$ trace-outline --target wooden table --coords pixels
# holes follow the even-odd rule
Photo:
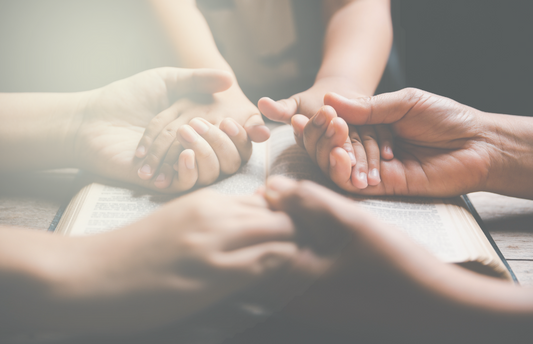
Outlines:
[[[55,171],[2,176],[0,183],[0,225],[4,225],[30,228],[38,230],[47,230],[58,209],[69,201],[73,194],[77,191],[73,181],[77,171],[72,170]],[[514,271],[521,285],[533,285],[533,201],[514,198],[483,192],[479,192],[468,195],[500,249]]]

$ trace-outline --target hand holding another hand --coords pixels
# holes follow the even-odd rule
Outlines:
[[[85,93],[85,102],[80,106],[82,115],[71,122],[74,134],[73,148],[77,166],[101,175],[166,192],[179,192],[188,190],[197,184],[210,184],[222,173],[232,173],[251,155],[251,144],[248,134],[241,124],[254,124],[254,119],[260,121],[249,130],[256,136],[268,135],[268,129],[263,126],[259,113],[253,116],[253,105],[238,118],[241,123],[231,118],[223,119],[222,115],[234,118],[230,110],[222,113],[213,110],[213,106],[219,106],[215,93],[229,88],[233,80],[229,73],[217,70],[199,69],[160,68],[143,72],[129,78],[115,82],[102,88]],[[200,105],[192,101],[190,97],[207,99],[207,103]]]
[[[499,157],[497,145],[493,139],[494,123],[490,115],[443,97],[415,89],[407,89],[400,91],[368,98],[347,99],[336,94],[326,94],[325,103],[333,108],[340,119],[334,134],[330,138],[323,134],[319,140],[321,149],[316,149],[323,167],[337,185],[348,191],[371,195],[400,195],[451,196],[474,191],[487,190],[488,170],[493,168]],[[384,124],[389,125],[394,136],[395,146],[394,160],[380,162],[381,183],[362,190],[354,185],[350,158],[342,148],[334,148],[326,155],[327,148],[338,146],[346,134],[343,121],[356,125],[369,125]]]
[[[307,150],[310,156],[323,170],[327,174],[324,163],[319,161],[319,155],[316,151],[319,137],[323,135],[336,115],[328,109],[321,109],[324,105],[324,96],[329,92],[334,92],[353,99],[363,97],[347,79],[339,77],[319,78],[312,87],[287,99],[280,100],[276,102],[269,98],[262,98],[258,104],[259,108],[265,116],[272,120],[292,124],[295,131],[295,137],[299,145]],[[349,125],[341,143],[339,135],[335,141],[335,145],[343,148],[349,156],[353,171],[353,184],[355,188],[364,189],[369,185],[373,186],[379,184],[380,180],[379,170],[381,159],[390,160],[393,156],[393,142],[391,133],[387,126],[379,125],[371,125],[361,126]],[[334,127],[342,124],[338,123],[330,125]]]

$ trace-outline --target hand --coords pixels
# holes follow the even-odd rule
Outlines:
[[[381,182],[380,173],[380,156],[384,159],[389,160],[393,158],[392,147],[393,138],[389,128],[383,125],[373,125],[359,126],[347,125],[343,119],[338,117],[334,109],[329,106],[324,106],[310,119],[302,115],[293,115],[291,123],[294,129],[295,138],[298,144],[305,149],[311,157],[320,167],[325,175],[329,175],[330,167],[332,161],[329,156],[330,152],[336,147],[342,147],[349,157],[351,170],[350,179],[346,182],[351,190],[361,190],[369,186],[375,186]],[[340,186],[346,189],[347,185],[341,184]]]
[[[350,100],[335,94],[327,94],[324,101],[336,110],[338,115],[349,123],[357,125],[388,124],[395,136],[395,159],[381,162],[381,184],[362,190],[354,188],[350,181],[351,167],[349,157],[342,149],[335,148],[331,151],[329,173],[332,179],[340,186],[349,191],[375,195],[398,195],[451,196],[486,189],[488,172],[499,158],[493,145],[488,139],[494,129],[487,127],[491,122],[487,120],[489,115],[449,99],[414,89],[405,89],[394,93],[379,95],[371,98]],[[333,138],[325,140],[340,140],[341,138]]]
[[[149,188],[160,190],[167,192],[181,192],[194,186],[198,177],[197,167],[222,151],[207,146],[206,139],[199,139],[197,144],[189,146],[179,157],[175,157],[177,161],[178,177],[172,179],[170,173],[161,181],[156,179],[161,173],[152,180],[140,180],[136,172],[143,167],[142,160],[135,157],[135,151],[145,129],[156,115],[167,110],[176,100],[192,93],[206,95],[229,88],[232,81],[231,76],[226,72],[214,70],[192,70],[173,68],[161,68],[147,71],[96,90],[87,92],[81,116],[72,123],[72,130],[75,134],[72,145],[76,159],[76,166],[110,178],[122,180]],[[238,134],[228,136],[216,128],[210,128],[206,138],[212,142],[217,140],[225,144],[224,151],[233,156],[232,163],[240,159],[237,149],[245,150],[250,147],[245,131],[238,127]]]
[[[373,342],[402,342],[406,338],[406,342],[426,342],[442,331],[439,326],[445,326],[447,335],[453,336],[467,328],[474,333],[487,326],[484,314],[494,314],[486,309],[491,302],[482,303],[480,289],[486,288],[505,287],[512,289],[507,283],[481,276],[450,264],[443,263],[395,228],[376,220],[350,200],[327,189],[308,181],[298,182],[281,177],[273,177],[268,180],[265,196],[273,210],[283,211],[290,215],[298,230],[307,234],[308,245],[315,254],[315,260],[299,260],[300,264],[291,274],[313,273],[318,280],[304,293],[296,297],[284,309],[284,314],[300,323],[341,335],[371,336]]]
[[[173,201],[141,221],[115,231],[84,238],[60,238],[66,241],[64,250],[57,250],[47,258],[48,262],[62,253],[62,259],[58,259],[56,267],[62,277],[54,279],[58,287],[58,293],[50,293],[50,304],[41,308],[49,314],[48,320],[52,320],[71,331],[112,331],[120,333],[132,333],[183,319],[270,278],[274,278],[292,265],[292,260],[298,258],[298,249],[292,241],[295,233],[292,222],[286,214],[269,210],[263,197],[258,195],[252,196],[228,197],[209,190],[201,190]]]
[[[186,98],[179,100],[151,120],[138,145],[136,152],[136,158],[143,159],[138,174],[139,178],[146,180],[155,179],[154,185],[160,188],[167,188],[171,184],[173,172],[172,165],[177,172],[180,179],[181,175],[178,158],[183,150],[195,146],[202,147],[196,155],[198,167],[198,184],[203,185],[209,184],[216,180],[221,172],[225,174],[235,173],[240,166],[242,161],[247,161],[251,155],[252,147],[250,140],[260,142],[268,139],[270,130],[266,127],[257,108],[240,92],[231,90],[208,96]],[[195,180],[188,178],[194,186]],[[248,129],[248,133],[243,129],[241,125]],[[196,133],[201,134],[199,138]]]
[[[350,98],[364,97],[354,87],[352,83],[343,78],[335,77],[318,79],[310,89],[286,99],[275,102],[269,98],[260,99],[258,105],[262,113],[271,120],[293,124],[295,132],[295,137],[299,145],[306,149],[312,158],[316,161],[319,154],[316,150],[316,141],[326,130],[335,115],[329,110],[321,111],[325,94],[329,92],[336,92]],[[353,187],[360,189],[379,184],[380,180],[379,169],[379,163],[381,158],[388,160],[393,159],[392,143],[392,136],[387,126],[356,126],[350,125],[342,143],[338,139],[337,146],[342,147],[348,153],[353,169]],[[327,175],[325,170],[327,165],[319,165]],[[315,120],[309,123],[309,118],[313,118]]]

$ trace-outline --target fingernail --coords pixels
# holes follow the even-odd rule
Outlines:
[[[165,175],[164,173],[160,173],[156,179],[156,182],[163,182],[165,179]]]
[[[146,152],[146,148],[142,145],[138,147],[136,152],[136,156],[139,157],[144,157],[144,156]]]
[[[380,175],[379,172],[377,168],[375,168],[371,170],[369,174],[369,177],[372,177],[373,179],[377,179],[378,181],[382,180],[380,179]]]
[[[318,113],[313,120],[313,122],[317,127],[321,127],[325,122],[326,120],[326,116],[321,112],[323,111],[319,111]]]
[[[186,156],[185,159],[185,165],[189,170],[193,170],[194,168],[194,157],[192,156]]]
[[[389,145],[388,145],[384,147],[384,151],[388,154],[392,155],[393,154],[392,149]]]
[[[365,189],[368,185],[367,174],[363,172],[360,172],[359,175],[359,180],[363,182],[364,183],[364,187]]]
[[[224,129],[225,133],[232,137],[237,135],[239,132],[239,130],[236,124],[231,120],[226,120],[224,125]]]
[[[208,125],[199,119],[197,118],[196,118],[191,121],[190,121],[189,125],[199,134],[202,135],[206,133],[209,129]]]
[[[147,164],[146,164],[138,171],[142,174],[149,175],[151,174],[151,167]]]
[[[334,156],[330,153],[330,166],[333,167],[336,165],[336,160]]]
[[[328,127],[327,131],[326,131],[325,135],[327,138],[331,138],[334,134],[335,132],[335,128],[332,122],[334,121],[332,121]]]
[[[190,127],[186,125],[185,124],[182,128],[180,133],[183,138],[184,139],[189,142],[192,143],[196,142],[197,138],[197,133]]]

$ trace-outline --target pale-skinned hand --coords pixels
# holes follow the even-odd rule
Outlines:
[[[138,177],[144,180],[162,179],[161,174],[167,176],[172,174],[172,166],[184,149],[190,148],[193,134],[191,128],[203,138],[204,151],[210,151],[217,154],[206,154],[196,155],[198,166],[198,184],[205,185],[212,183],[221,174],[231,174],[237,171],[242,162],[248,160],[252,151],[251,141],[262,142],[269,138],[269,131],[256,107],[239,90],[231,89],[217,94],[184,98],[176,102],[153,118],[148,125],[136,149],[136,157],[143,160],[142,166],[138,171]],[[164,183],[156,183],[161,189],[169,186],[172,178],[167,178]],[[179,163],[174,167],[179,176]]]
[[[187,103],[190,96],[210,98],[212,93],[222,91],[230,87],[232,80],[231,75],[225,71],[203,69],[197,70],[173,68],[160,68],[140,73],[132,77],[118,81],[99,89],[85,93],[85,100],[81,107],[81,115],[72,121],[72,130],[75,134],[73,145],[76,166],[110,178],[121,180],[164,192],[179,192],[188,190],[197,184],[208,184],[214,181],[220,173],[233,173],[251,153],[251,143],[245,130],[236,122],[229,118],[218,122],[220,128],[202,120],[192,118],[203,113],[190,112],[184,125],[169,129],[160,135],[162,144],[153,145],[147,159],[135,157],[137,150],[145,129],[164,114],[171,113],[175,108]],[[142,179],[138,176],[141,171],[149,172],[150,177]],[[193,128],[206,130],[199,134]],[[166,147],[175,147],[167,153]],[[146,160],[153,164],[147,166]]]

